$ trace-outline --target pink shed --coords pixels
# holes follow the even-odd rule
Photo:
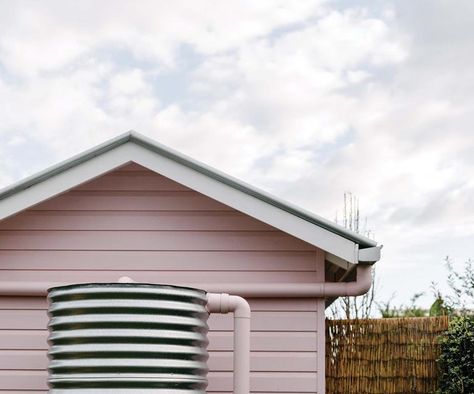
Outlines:
[[[47,393],[47,323],[45,290],[54,285],[90,282],[112,282],[125,275],[141,282],[183,284],[204,289],[228,287],[247,298],[252,308],[251,335],[251,391],[257,393],[324,393],[325,305],[339,295],[367,290],[360,283],[358,267],[372,264],[380,258],[380,249],[376,243],[302,210],[134,133],[130,132],[0,192],[0,393]],[[209,393],[232,392],[232,316],[211,314],[210,325]],[[352,282],[344,283],[342,278],[351,278]]]

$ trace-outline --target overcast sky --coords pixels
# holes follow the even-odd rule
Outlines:
[[[474,254],[474,49],[473,36],[474,2],[470,0],[323,1],[289,0],[227,1],[0,1],[0,188],[131,128],[213,166],[333,220],[342,209],[344,190],[359,196],[361,211],[377,241],[384,245],[383,257],[378,266],[379,298],[385,300],[396,292],[395,303],[404,303],[416,292],[429,292],[430,282],[445,283],[444,256],[451,255],[459,265]],[[428,304],[432,297],[426,296],[421,302]]]

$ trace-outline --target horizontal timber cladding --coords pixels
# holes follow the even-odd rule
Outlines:
[[[132,211],[136,210],[143,211],[225,211],[233,209],[214,200],[208,198],[194,191],[176,192],[167,192],[159,191],[155,192],[141,191],[124,191],[88,192],[78,192],[72,191],[38,205],[33,210],[51,210],[90,211],[102,211],[119,210]]]
[[[77,283],[96,282],[114,282],[122,276],[133,276],[133,279],[139,282],[147,282],[169,284],[191,284],[195,287],[199,287],[199,283],[228,283],[230,273],[214,272],[202,272],[182,271],[178,273],[174,272],[158,272],[154,271],[150,272],[142,271],[133,272],[127,271],[61,271],[51,272],[40,270],[23,271],[15,270],[1,271],[1,280],[8,281],[20,281],[61,282]],[[303,282],[315,282],[315,273],[297,272],[293,273],[279,272],[254,272],[250,279],[247,272],[232,272],[232,280],[239,282],[252,282],[261,283],[265,280],[276,283],[288,282],[288,277],[290,277],[292,282],[296,280]]]
[[[317,334],[316,329],[317,301],[309,299],[278,300],[257,299],[249,300],[253,310],[252,325],[251,348],[252,392],[316,392],[315,386],[317,381]],[[45,328],[47,320],[45,299],[37,297],[0,297],[0,366],[0,391],[10,391],[16,394],[20,390],[46,390],[46,366],[47,332]],[[231,315],[211,315],[209,322],[210,329],[209,338],[209,364],[211,371],[209,377],[209,392],[232,392],[232,345],[233,336]]]
[[[251,388],[252,392],[285,392],[300,393],[298,392],[312,393],[316,392],[317,373],[281,373],[255,372],[251,374]],[[16,393],[20,390],[47,390],[46,379],[47,375],[46,371],[0,371],[0,381],[4,388],[0,389],[0,393],[4,391]],[[232,372],[210,372],[208,376],[209,384],[207,392],[232,392]]]
[[[315,355],[310,352],[301,353],[285,352],[253,352],[251,366],[252,371],[275,372],[316,372],[316,362]],[[16,350],[10,350],[4,351],[0,350],[0,370],[46,370],[48,363],[47,354],[41,350],[30,350],[26,351]],[[216,352],[211,352],[208,364],[210,369],[214,371],[228,372],[233,370],[232,356],[232,352]]]
[[[218,251],[234,250],[253,251],[266,250],[270,251],[275,250],[290,251],[313,250],[314,247],[302,241],[289,237],[282,233],[272,232],[229,232],[217,231],[213,232],[195,231],[124,231],[120,230],[114,231],[89,231],[86,235],[84,231],[12,231],[0,232],[0,243],[5,250],[17,249],[28,250],[163,250]]]
[[[216,261],[220,261],[219,272],[226,271],[298,271],[315,272],[316,268],[314,252],[234,251],[82,251],[76,250],[73,254],[69,251],[7,250],[0,250],[0,270],[53,270],[57,271],[82,270],[96,271],[98,270],[117,271],[123,270],[132,271],[216,271]]]
[[[317,312],[298,312],[254,311],[252,315],[251,327],[253,331],[312,331],[316,324]],[[0,310],[0,330],[17,329],[23,329],[26,327],[33,329],[43,329],[47,325],[48,317],[44,311],[36,310]],[[233,331],[233,321],[224,315],[218,314],[212,314],[209,319],[209,324],[212,329],[218,331]]]
[[[125,275],[142,282],[173,283],[220,283],[303,283],[321,281],[324,267],[323,251],[272,227],[135,164],[130,164],[0,222],[0,281],[31,282],[112,282]],[[251,391],[261,393],[318,393],[318,346],[320,342],[318,327],[319,310],[317,300],[309,299],[249,299],[252,308],[251,359]],[[47,306],[45,299],[37,297],[0,297],[0,393],[46,393]],[[212,315],[209,320],[210,383],[208,393],[232,392],[232,376],[233,324],[231,315]]]
[[[0,229],[19,230],[76,230],[80,231],[91,230],[102,230],[153,231],[165,230],[180,231],[259,231],[278,232],[275,228],[234,211],[143,211],[110,210],[106,211],[40,211],[32,210],[26,212],[22,215],[16,216],[7,222],[0,222]]]
[[[317,336],[317,331],[312,332],[252,332],[251,337],[251,350],[257,352],[287,352],[308,352],[311,354],[317,352],[316,344]],[[46,350],[48,346],[47,341],[48,332],[45,330],[2,330],[0,337],[0,351],[17,350]],[[233,347],[233,336],[232,332],[211,331],[209,334],[209,350],[218,352],[223,351],[232,351]]]

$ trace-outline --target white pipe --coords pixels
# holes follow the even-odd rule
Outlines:
[[[350,282],[301,283],[214,283],[210,284],[186,283],[173,283],[174,285],[181,286],[202,288],[208,292],[217,293],[225,292],[235,294],[248,298],[270,298],[274,297],[293,298],[318,298],[361,295],[367,292],[370,288],[372,279],[371,274],[371,266],[367,265],[356,265],[357,277],[356,281]],[[0,296],[45,296],[48,288],[67,285],[71,282],[14,282],[8,281],[2,282],[0,279]]]
[[[250,390],[250,339],[251,325],[250,314],[251,314],[249,305],[246,300],[238,296],[231,296],[232,309],[234,309],[234,390],[234,394],[249,394]]]
[[[210,313],[220,313],[225,314],[233,311],[234,319],[234,331],[233,362],[234,366],[233,381],[233,390],[234,394],[249,394],[250,390],[250,324],[251,310],[247,301],[243,297],[230,295],[226,293],[207,293],[207,308]],[[128,277],[120,277],[118,283],[135,283],[134,280]]]
[[[234,316],[234,350],[233,354],[234,362],[233,389],[234,394],[249,394],[250,390],[250,321],[251,311],[248,302],[240,296],[235,296],[224,293],[219,294],[213,293],[207,293],[208,302],[207,307],[210,313],[224,313],[233,312]]]

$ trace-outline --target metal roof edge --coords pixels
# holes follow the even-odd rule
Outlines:
[[[67,159],[19,181],[0,190],[0,201],[10,196],[28,188],[34,185],[42,182],[54,176],[80,164],[115,148],[129,141],[132,134],[131,132],[126,132],[94,147],[71,157]]]
[[[213,178],[235,189],[259,199],[264,202],[274,206],[311,223],[334,233],[357,243],[363,248],[376,246],[377,242],[345,228],[322,217],[279,198],[269,193],[218,170],[153,140],[134,131],[131,131],[131,142],[133,142],[192,169],[202,174]]]
[[[132,142],[147,149],[227,185],[241,192],[252,196],[264,202],[329,231],[357,243],[361,249],[377,246],[377,242],[345,228],[322,217],[276,197],[271,194],[237,179],[151,139],[135,131],[131,130],[105,142],[35,174],[0,190],[0,201],[43,181],[113,149],[128,142]]]

